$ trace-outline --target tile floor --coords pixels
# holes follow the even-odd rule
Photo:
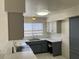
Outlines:
[[[44,53],[42,54],[36,54],[37,59],[65,59],[65,58],[61,56],[53,57],[53,55],[49,53]]]

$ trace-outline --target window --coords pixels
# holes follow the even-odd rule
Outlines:
[[[38,36],[36,35],[40,36],[38,35],[43,35],[43,23],[24,23],[24,36]]]

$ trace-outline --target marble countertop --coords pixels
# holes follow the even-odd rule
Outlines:
[[[35,55],[33,53],[27,52],[19,52],[17,53],[16,53],[9,55],[6,56],[5,59],[37,59]]]
[[[45,38],[38,38],[41,39],[36,41],[45,40],[46,40],[50,42],[58,42],[63,40],[61,39],[57,39]],[[28,39],[26,39],[25,42],[30,42],[30,40]]]
[[[44,39],[39,39],[42,40],[46,40],[50,42],[58,42],[63,40],[59,39],[54,39],[46,38]]]
[[[30,47],[29,48],[28,46],[27,51],[21,52],[17,52],[13,54],[5,55],[5,58],[3,59],[37,59]]]
[[[51,34],[53,35],[49,38],[38,38],[41,40],[46,40],[50,42],[57,42],[62,41],[62,37],[63,38],[61,34]],[[25,38],[24,39],[26,42],[30,42],[30,39],[29,38]],[[31,37],[31,39],[32,39],[32,38]]]

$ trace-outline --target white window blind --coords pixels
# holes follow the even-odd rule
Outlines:
[[[36,35],[40,36],[43,35],[43,23],[24,23],[24,36],[38,36]]]

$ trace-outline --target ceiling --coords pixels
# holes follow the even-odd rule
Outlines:
[[[79,5],[79,0],[26,0],[26,11],[24,15],[27,16],[38,16],[36,14],[37,10],[41,10],[39,9],[43,10],[41,9],[47,9],[51,12],[52,12],[65,9],[68,8],[78,5]]]
[[[53,11],[60,10],[73,7],[74,6],[79,5],[79,0],[52,0],[50,1],[49,2],[49,10]]]
[[[43,9],[48,9],[48,0],[26,0],[26,4],[25,8],[26,6],[26,11],[24,15],[27,16],[37,16],[36,13],[38,10]]]

